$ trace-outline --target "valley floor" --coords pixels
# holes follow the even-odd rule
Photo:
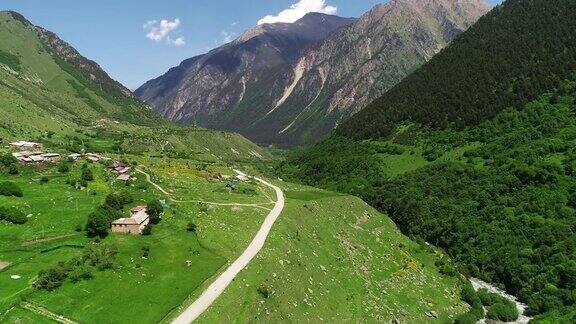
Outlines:
[[[380,322],[396,319],[405,322],[437,320],[429,315],[432,311],[440,319],[453,318],[467,309],[459,299],[459,285],[456,279],[441,275],[435,265],[439,252],[411,241],[400,233],[392,222],[357,198],[274,180],[273,188],[253,180],[238,183],[236,192],[226,189],[226,181],[211,179],[210,174],[235,175],[229,163],[207,163],[182,159],[131,157],[138,165],[137,180],[128,186],[115,180],[102,165],[89,165],[96,178],[82,191],[66,183],[80,173],[80,162],[75,163],[69,174],[58,173],[55,166],[22,167],[19,175],[0,175],[0,182],[11,181],[23,188],[24,198],[0,197],[0,205],[11,205],[28,212],[28,223],[21,225],[0,222],[0,259],[6,267],[0,270],[0,322],[51,323],[57,315],[70,322],[145,323],[169,322],[178,316],[183,306],[191,305],[249,245],[274,206],[277,186],[285,192],[285,207],[269,235],[261,250],[212,305],[199,317],[200,322],[228,321],[239,322],[285,322],[311,320]],[[165,212],[162,222],[154,227],[151,236],[110,235],[101,241],[116,246],[118,251],[114,268],[96,272],[91,280],[69,281],[53,291],[38,290],[31,286],[41,271],[80,256],[87,247],[95,244],[82,231],[87,215],[105,199],[107,193],[126,190],[134,196],[134,204],[144,203],[154,196],[163,199]],[[190,221],[198,225],[195,233],[185,230]]]

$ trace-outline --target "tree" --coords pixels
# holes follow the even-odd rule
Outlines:
[[[108,230],[110,226],[110,221],[106,215],[99,209],[89,215],[86,227],[88,237],[98,237],[103,238],[108,235]]]
[[[129,193],[125,192],[118,192],[116,193],[112,193],[107,196],[105,200],[105,205],[116,210],[121,210],[126,205],[132,202],[133,202],[133,198]]]
[[[510,301],[504,302],[498,302],[488,308],[487,318],[500,321],[507,322],[511,322],[517,320],[519,316],[519,312],[514,303]]]
[[[158,199],[154,199],[150,201],[149,201],[146,208],[148,214],[150,218],[150,222],[153,224],[157,224],[160,222],[162,213],[163,213],[163,206],[159,200]]]

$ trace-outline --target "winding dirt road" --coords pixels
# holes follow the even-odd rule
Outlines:
[[[179,315],[171,324],[187,324],[192,322],[198,318],[222,293],[230,284],[239,273],[244,269],[259,252],[264,245],[273,225],[283,210],[285,201],[283,191],[278,187],[264,180],[255,177],[254,179],[267,186],[274,189],[276,193],[277,199],[273,208],[264,221],[260,229],[250,244],[238,259],[237,259],[208,287],[196,301]],[[241,171],[235,171],[241,175],[244,175]]]
[[[275,203],[254,204],[232,203],[225,203],[213,202],[201,200],[180,200],[173,198],[171,193],[168,192],[158,184],[153,182],[150,175],[146,172],[140,169],[136,169],[136,171],[142,174],[146,177],[146,181],[149,183],[161,192],[166,195],[169,200],[176,203],[197,203],[216,206],[231,206],[250,207],[262,209],[269,211],[272,209],[264,206],[273,204]],[[245,175],[241,171],[240,174]]]

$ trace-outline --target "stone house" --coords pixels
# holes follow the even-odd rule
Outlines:
[[[114,221],[111,228],[112,232],[119,233],[123,233],[136,235],[140,235],[145,227],[145,226],[149,224],[149,216],[145,206],[138,206],[131,209],[131,217],[127,218],[121,218]]]

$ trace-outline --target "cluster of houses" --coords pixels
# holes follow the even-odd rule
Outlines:
[[[18,151],[12,154],[17,160],[23,163],[54,163],[60,161],[61,157],[59,153],[47,153],[42,151],[43,145],[39,143],[23,141],[16,142],[10,143],[10,147]]]
[[[25,141],[19,141],[17,142],[10,143],[10,147],[16,151],[18,151],[11,154],[19,161],[26,164],[37,163],[55,163],[60,161],[62,157],[57,153],[49,153],[43,152],[43,145],[40,143]],[[134,179],[131,175],[131,166],[125,163],[116,161],[109,166],[109,170],[113,173],[117,175],[117,180],[124,181],[126,182]],[[95,163],[102,161],[110,161],[111,159],[95,153],[73,153],[67,157],[74,162],[83,158],[90,162]]]
[[[117,180],[124,181],[129,181],[133,179],[131,175],[132,170],[131,166],[127,164],[122,162],[116,161],[109,166],[110,171],[113,173],[118,175]]]
[[[148,213],[145,206],[138,206],[131,209],[131,216],[126,218],[121,218],[116,220],[112,222],[111,227],[112,232],[129,234],[138,235],[142,234],[144,229],[150,222]]]

